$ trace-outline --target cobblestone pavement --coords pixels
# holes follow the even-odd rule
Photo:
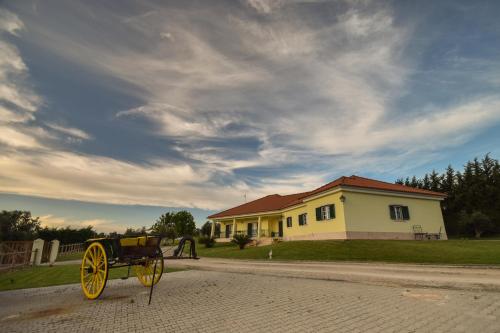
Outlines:
[[[4,292],[0,293],[0,332],[31,332],[40,331],[79,332],[140,331],[181,332],[361,332],[500,332],[500,293],[441,289],[433,288],[406,288],[310,279],[193,270],[165,274],[156,289],[151,306],[147,305],[148,291],[133,278],[126,281],[118,280],[110,281],[100,299],[96,301],[85,300],[78,285],[73,285]]]

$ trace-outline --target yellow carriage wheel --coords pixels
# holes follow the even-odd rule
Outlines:
[[[150,287],[152,282],[153,277],[153,273],[155,266],[156,262],[156,270],[154,276],[154,284],[157,284],[161,277],[163,273],[164,265],[164,261],[163,257],[160,253],[157,257],[152,259],[148,259],[142,264],[134,266],[135,272],[140,282],[146,287]]]
[[[81,266],[81,284],[83,292],[88,299],[95,299],[100,296],[105,287],[108,276],[108,265],[106,252],[102,244],[98,242],[94,242],[88,247],[84,254]]]

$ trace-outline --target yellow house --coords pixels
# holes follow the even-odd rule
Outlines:
[[[266,243],[277,237],[287,240],[354,239],[413,239],[431,236],[440,239],[447,239],[440,204],[446,196],[441,193],[394,184],[356,176],[350,176],[337,179],[312,191],[289,195],[273,194],[212,215],[208,217],[212,222],[212,235],[220,241],[228,241],[237,233],[244,233],[258,240],[262,243]],[[216,223],[221,228],[215,228]]]

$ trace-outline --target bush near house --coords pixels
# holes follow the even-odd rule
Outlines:
[[[198,239],[198,243],[204,245],[205,245],[206,248],[212,248],[215,244],[215,238],[205,235],[201,235]]]
[[[247,234],[236,234],[231,241],[233,243],[238,245],[240,250],[244,249],[246,245],[253,241],[252,240]]]

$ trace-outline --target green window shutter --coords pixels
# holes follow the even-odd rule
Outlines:
[[[395,212],[393,207],[395,206],[391,205],[389,207],[390,214],[390,218],[393,220],[397,219],[396,218]]]
[[[330,218],[333,219],[335,218],[335,205],[333,204],[331,205],[329,205],[330,214]]]
[[[298,219],[299,226],[302,226],[303,224],[303,217],[304,216],[300,215],[299,214]]]
[[[321,221],[322,219],[321,211],[321,207],[317,207],[319,208],[316,208],[316,219],[317,221]]]
[[[407,206],[403,206],[402,208],[403,220],[409,220],[410,218],[409,214],[409,210]]]

